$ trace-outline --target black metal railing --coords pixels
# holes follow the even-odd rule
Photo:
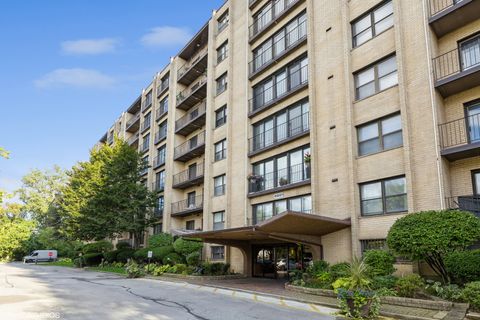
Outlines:
[[[151,93],[144,98],[146,99],[142,101],[141,106],[141,111],[145,111],[146,110],[152,106],[152,97]]]
[[[202,102],[198,107],[192,109],[186,114],[177,120],[176,121],[176,130],[178,130],[184,127],[188,124],[206,113],[206,102]]]
[[[165,180],[163,179],[159,179],[152,183],[152,189],[155,191],[159,192],[164,191],[165,187]]]
[[[480,37],[477,38],[478,45],[469,46],[469,48],[458,48],[448,52],[433,59],[433,63],[434,75],[436,81],[438,81],[453,75],[458,74],[471,68],[480,66],[480,53],[479,55],[480,47]]]
[[[430,0],[430,16],[432,16],[451,7],[452,7],[459,3],[463,1],[464,0]]]
[[[193,85],[192,86],[185,89],[178,93],[176,99],[177,105],[181,104],[184,101],[200,87],[207,82],[207,78],[208,77],[204,76],[202,78]]]
[[[174,151],[174,157],[176,158],[186,154],[199,147],[205,144],[205,131],[202,131],[202,132],[183,143],[176,147]]]
[[[441,148],[444,149],[461,145],[473,143],[480,142],[480,114],[475,114],[465,118],[459,119],[442,124],[439,125],[440,140]]]
[[[300,43],[307,38],[307,21],[305,20],[296,27],[282,37],[278,39],[274,42],[268,47],[263,49],[262,53],[254,57],[254,58],[249,64],[249,71],[251,75],[269,65],[273,62],[278,58]]]
[[[301,0],[274,0],[271,6],[271,9],[255,17],[253,23],[249,27],[249,33],[250,39],[254,37],[262,31],[269,27],[276,19],[293,6]]]
[[[164,152],[163,154],[159,155],[158,155],[154,158],[153,165],[154,168],[164,165],[166,161],[166,157]]]
[[[193,57],[180,68],[177,73],[177,78],[179,79],[193,67],[195,66],[197,62],[207,54],[208,50],[206,46],[204,48],[197,53],[196,53],[194,57]]]
[[[140,152],[143,152],[141,153],[148,151],[149,149],[150,142],[149,140],[145,140],[142,144],[140,148]]]
[[[156,112],[156,120],[160,119],[161,117],[167,113],[168,113],[168,103],[161,103],[159,106],[159,107]]]
[[[155,138],[154,143],[156,144],[160,142],[161,141],[166,138],[167,134],[167,129],[166,127],[163,127],[155,134]]]
[[[299,116],[291,119],[287,122],[282,123],[277,125],[271,129],[264,132],[258,134],[249,139],[249,151],[254,152],[268,148],[284,141],[301,135],[309,131],[309,111]]]
[[[172,214],[177,214],[190,211],[197,211],[203,209],[203,195],[200,195],[193,198],[187,199],[174,203],[172,203]]]
[[[195,164],[197,166],[193,168],[189,168],[173,176],[173,184],[174,186],[187,182],[192,181],[204,176],[204,164],[203,162]]]
[[[128,139],[127,143],[130,145],[134,144],[135,142],[139,140],[139,134],[138,132],[136,133]]]
[[[128,122],[127,120],[126,127],[127,129],[137,122],[138,120],[139,122],[140,117],[140,113],[135,114]]]
[[[165,90],[169,87],[169,78],[166,79],[161,81],[160,85],[157,88],[157,96],[160,96],[163,92]]]
[[[260,91],[254,90],[254,96],[249,101],[249,109],[250,113],[260,110],[269,106],[298,89],[304,86],[308,83],[308,65],[305,65],[298,70],[290,74],[284,79],[272,84],[268,87],[264,88]]]
[[[465,195],[461,196],[451,197],[446,198],[446,204],[449,209],[457,209],[471,212],[479,218],[480,218],[480,195]]]
[[[249,192],[251,193],[269,190],[278,188],[301,182],[306,181],[310,179],[310,167],[303,164],[300,164],[267,173],[263,175],[259,175],[250,177],[249,182]]]

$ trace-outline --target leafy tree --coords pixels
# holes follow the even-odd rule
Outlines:
[[[399,255],[405,256],[413,260],[425,260],[430,267],[442,278],[444,282],[449,282],[450,278],[444,263],[446,255],[452,252],[464,250],[469,246],[476,242],[480,237],[480,220],[470,213],[456,210],[447,210],[445,211],[427,211],[411,214],[401,218],[396,221],[389,231],[387,241],[389,248]]]
[[[0,157],[2,157],[6,159],[10,158],[9,157],[9,152],[2,147],[0,147]]]

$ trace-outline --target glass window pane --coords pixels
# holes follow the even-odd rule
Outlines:
[[[375,33],[378,34],[386,30],[392,26],[394,22],[393,15],[392,15],[388,17],[375,24]]]
[[[383,136],[383,145],[384,149],[388,149],[397,147],[403,145],[403,141],[402,132],[400,131],[386,135]]]
[[[275,215],[277,215],[287,211],[287,201],[285,200],[281,201],[279,201],[275,202]]]
[[[356,83],[357,87],[360,87],[370,82],[374,81],[374,70],[375,69],[371,68],[357,74],[356,77]]]
[[[406,211],[408,210],[407,201],[407,196],[405,195],[400,195],[402,196],[398,196],[388,197],[386,199],[386,212],[395,212]]]
[[[311,201],[311,196],[306,196],[302,197],[302,208],[303,206],[302,212],[307,213],[311,213],[312,204]]]
[[[392,1],[389,1],[389,2],[374,11],[374,21],[377,22],[392,14],[393,14],[393,5]]]
[[[385,195],[388,196],[402,194],[406,193],[406,187],[405,178],[403,177],[401,178],[391,180],[387,180],[384,182],[385,188]]]
[[[354,36],[357,35],[367,29],[371,27],[371,19],[370,15],[368,15],[363,18],[355,22],[352,27],[353,34]]]
[[[373,82],[370,83],[361,87],[357,89],[357,99],[362,99],[370,96],[374,94],[375,94],[375,83]]]
[[[370,28],[367,29],[355,36],[354,37],[354,45],[355,47],[360,45],[362,44],[373,37],[372,29]]]
[[[378,122],[377,124],[376,122],[371,124],[363,126],[358,129],[358,138],[360,142],[371,139],[377,137],[378,137]]]
[[[362,213],[363,215],[367,215],[382,214],[383,212],[383,206],[382,199],[375,199],[371,200],[366,200],[362,201]]]
[[[397,72],[393,72],[395,73],[392,73],[379,79],[379,90],[383,90],[398,84],[398,79]]]
[[[264,215],[265,219],[268,219],[272,217],[273,215],[273,205],[272,203],[268,203],[263,205],[264,211]]]
[[[285,30],[283,29],[275,35],[273,39],[274,47],[274,55],[277,56],[281,54],[285,49]]]
[[[375,183],[365,184],[361,186],[361,199],[364,200],[373,199],[382,197],[381,182],[377,182]]]
[[[381,124],[382,126],[382,132],[383,134],[387,134],[392,132],[401,130],[402,129],[401,122],[401,117],[400,115],[396,115],[398,116],[391,117],[383,120]]]
[[[378,64],[378,76],[381,77],[385,75],[389,74],[396,70],[397,70],[396,57],[397,56],[392,56],[392,57]]]
[[[379,139],[374,139],[370,140],[362,142],[359,143],[359,155],[361,156],[373,153],[379,152],[381,148],[380,147],[380,143]]]
[[[301,212],[302,210],[302,199],[300,198],[289,199],[289,210],[294,211]]]
[[[287,92],[287,85],[286,76],[286,72],[284,71],[276,76],[276,88],[277,96],[281,96]]]

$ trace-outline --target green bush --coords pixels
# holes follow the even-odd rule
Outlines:
[[[186,256],[186,259],[187,265],[192,266],[198,266],[200,263],[200,256],[201,258],[200,252],[192,252]]]
[[[469,303],[474,310],[479,311],[480,311],[480,281],[475,281],[477,282],[471,282],[466,284],[464,289],[463,290],[462,294],[463,300]]]
[[[341,262],[343,263],[338,263],[331,266],[330,268],[330,272],[332,276],[333,280],[335,280],[339,278],[348,277],[350,273],[350,264],[345,262]]]
[[[119,251],[120,250],[112,250],[114,251],[109,251],[104,253],[104,257],[107,262],[111,263],[116,261],[117,255]]]
[[[101,240],[96,242],[90,243],[83,246],[82,250],[84,254],[93,253],[100,253],[107,252],[113,250],[113,245],[109,242],[105,240]]]
[[[214,276],[227,275],[229,274],[230,264],[226,263],[212,263],[206,262],[202,264],[203,274],[209,276]]]
[[[312,263],[312,265],[308,266],[306,270],[306,271],[310,276],[315,277],[329,270],[329,266],[328,262],[321,260],[317,260]]]
[[[135,249],[123,249],[123,250],[119,250],[116,257],[116,261],[125,263],[126,262],[130,259],[134,258]]]
[[[173,252],[164,256],[164,257],[162,260],[163,264],[175,265],[176,264],[182,264],[185,262],[183,257],[180,255],[174,252]]]
[[[125,269],[127,273],[127,277],[130,278],[138,278],[144,276],[145,274],[144,270],[134,261],[132,260],[126,265]]]
[[[420,293],[422,292],[425,287],[425,283],[423,279],[417,274],[412,274],[400,278],[397,280],[395,288],[399,295],[399,296],[406,297],[414,298]]]
[[[173,249],[174,247],[175,252],[181,255],[186,256],[191,253],[200,251],[201,250],[203,246],[203,242],[195,240],[187,240],[182,238],[178,238],[173,244]]]
[[[124,241],[121,241],[116,244],[116,249],[118,250],[127,249],[131,248],[131,246],[128,242]]]
[[[398,278],[392,275],[388,275],[384,276],[376,276],[372,277],[371,289],[376,290],[378,290],[384,288],[389,289],[393,289],[395,286]]]
[[[136,251],[135,252],[134,257],[136,261],[141,263],[143,262],[147,262],[148,260],[148,251],[152,251],[152,256],[150,259],[151,262],[161,263],[163,258],[168,254],[172,252],[173,252],[173,248],[170,246],[171,247],[167,247],[143,248]]]
[[[453,252],[447,255],[445,259],[445,265],[448,272],[456,283],[462,284],[475,281],[480,281],[480,250],[474,250],[468,251]]]
[[[425,290],[432,295],[436,296],[443,299],[451,301],[462,301],[462,291],[457,284],[450,284],[444,285],[440,282],[437,281],[427,280],[427,284]]]
[[[85,265],[83,257],[77,257],[73,259],[73,263],[74,267],[78,268],[86,266]]]
[[[82,256],[85,266],[98,266],[101,262],[103,258],[103,254],[101,253],[89,253]]]
[[[167,271],[170,267],[169,265],[161,265],[163,266],[158,266],[153,269],[152,274],[155,276],[160,276]]]
[[[382,250],[369,250],[365,252],[364,259],[365,262],[368,266],[368,272],[372,277],[377,276],[387,276],[392,274],[395,270],[393,265],[395,261],[395,257],[388,251]]]
[[[160,247],[169,246],[173,244],[173,238],[170,234],[164,233],[158,233],[160,234],[153,235],[149,237],[148,242],[148,247]]]
[[[313,278],[304,280],[305,283],[307,287],[319,288],[324,289],[332,289],[332,286],[333,278],[330,272],[321,272],[316,274]]]

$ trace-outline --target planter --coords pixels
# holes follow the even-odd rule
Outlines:
[[[361,307],[358,311],[354,304],[354,299],[352,298],[348,298],[347,301],[347,305],[350,310],[350,314],[354,314],[359,313],[359,316],[362,318],[369,318],[370,314],[371,306],[373,301],[372,299],[368,299],[366,304]]]

